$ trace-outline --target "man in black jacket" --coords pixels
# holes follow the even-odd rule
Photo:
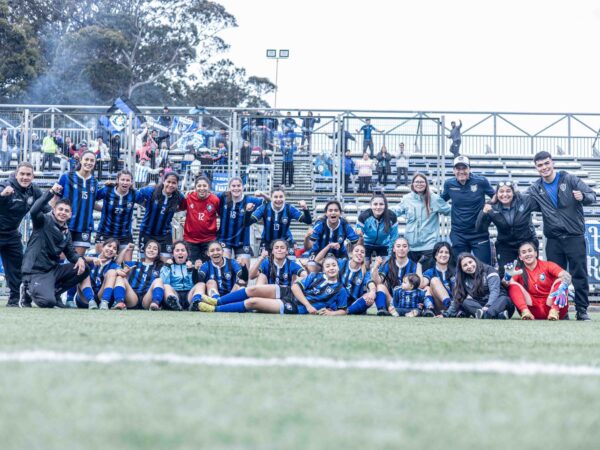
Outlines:
[[[19,287],[21,283],[21,268],[23,257],[22,237],[19,229],[22,219],[29,211],[36,200],[42,196],[42,191],[33,183],[34,173],[33,166],[27,162],[23,162],[18,165],[15,174],[11,175],[7,180],[0,182],[0,257],[4,265],[6,278],[10,293],[7,307],[17,307],[19,298]]]
[[[33,231],[26,250],[22,267],[23,279],[23,294],[20,305],[26,307],[31,305],[31,301],[35,302],[37,306],[44,308],[51,308],[57,306],[62,306],[59,296],[68,289],[78,284],[88,276],[89,272],[84,259],[75,252],[68,226],[68,222],[72,214],[72,209],[68,200],[59,198],[62,188],[59,184],[55,184],[52,189],[44,193],[34,204],[30,212],[33,227]],[[58,199],[50,212],[44,214],[44,208],[55,195]],[[61,252],[71,263],[60,264]]]
[[[589,287],[587,277],[587,258],[586,245],[584,236],[585,224],[583,205],[590,205],[596,203],[596,195],[580,178],[564,171],[556,172],[550,153],[543,151],[537,153],[534,157],[534,163],[541,178],[533,183],[528,190],[528,194],[536,201],[538,210],[542,213],[544,234],[547,238],[546,247],[546,254],[547,260],[554,262],[571,274],[575,292],[575,303],[578,320],[590,320],[587,312]]]

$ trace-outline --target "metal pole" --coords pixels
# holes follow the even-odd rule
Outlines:
[[[135,159],[135,139],[133,127],[133,112],[129,112],[127,120],[127,125],[126,129],[127,131],[126,146],[127,158],[125,159],[127,167],[133,174],[135,180],[135,167],[134,163]]]
[[[275,81],[274,106],[275,110],[277,107],[277,103],[278,83],[278,69],[279,57],[277,57],[276,60],[276,72]]]
[[[229,152],[229,163],[230,171],[236,176],[241,176],[242,174],[240,154],[239,155],[238,151],[241,146],[239,142],[240,138],[237,125],[238,125],[238,119],[237,112],[233,110],[233,114],[230,117],[230,130],[231,134],[230,141],[232,147]]]
[[[33,162],[29,151],[30,147],[30,141],[31,139],[29,123],[30,117],[30,113],[29,109],[25,109],[24,114],[22,139],[23,141],[23,148],[21,157],[20,161],[26,161]]]
[[[498,154],[497,147],[497,116],[495,113],[493,116],[493,146],[494,154],[496,155]]]
[[[568,135],[568,139],[567,144],[568,154],[571,155],[572,155],[572,149],[571,144],[572,136],[571,131],[572,133],[571,126],[571,114],[569,114],[567,115]]]

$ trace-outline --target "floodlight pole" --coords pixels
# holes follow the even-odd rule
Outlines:
[[[289,49],[283,49],[278,50],[274,49],[267,49],[267,58],[274,59],[276,60],[275,88],[274,97],[274,109],[278,108],[277,107],[278,82],[278,75],[279,59],[285,59],[289,58]]]
[[[277,102],[278,84],[278,73],[279,57],[277,57],[276,60],[276,67],[275,84],[274,103],[274,107],[276,110],[277,106]]]

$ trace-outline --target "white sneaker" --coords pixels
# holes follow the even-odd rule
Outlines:
[[[91,300],[88,305],[88,309],[93,310],[94,310],[98,309],[98,305],[96,301],[95,300]]]
[[[76,309],[77,307],[76,302],[73,300],[67,300],[65,304],[66,309],[67,308]]]
[[[109,310],[109,304],[106,300],[102,300],[100,304],[99,310]]]

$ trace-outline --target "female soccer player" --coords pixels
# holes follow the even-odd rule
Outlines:
[[[162,250],[160,257],[164,262],[171,257],[172,249],[172,228],[171,223],[176,212],[181,209],[185,209],[184,196],[178,189],[179,177],[174,171],[165,176],[162,182],[155,186],[150,186],[140,189],[139,191],[145,210],[144,216],[140,225],[139,242],[140,257],[142,255],[147,242],[153,240],[159,243]]]
[[[188,258],[187,244],[183,241],[176,241],[173,246],[173,258],[167,261],[160,271],[160,276],[164,283],[165,295],[165,300],[162,308],[177,311],[190,309],[189,294],[194,285],[193,276],[195,270],[192,262]]]
[[[120,250],[127,248],[129,243],[133,243],[132,230],[132,220],[134,209],[134,204],[142,202],[142,198],[139,192],[133,189],[133,174],[128,170],[124,169],[117,173],[116,182],[116,186],[107,184],[98,190],[95,200],[103,200],[101,215],[95,239],[96,245],[96,252],[100,252],[104,242],[110,239],[115,239],[119,241],[120,246]],[[125,261],[131,261],[132,255],[132,249],[125,254]]]
[[[472,316],[478,319],[509,319],[514,312],[514,306],[501,284],[499,275],[493,267],[483,263],[469,253],[463,252],[458,257],[456,273],[456,282],[454,288],[452,303],[444,315],[449,317]]]
[[[78,285],[78,295],[76,298],[77,307],[82,308],[108,310],[109,306],[111,300],[116,279],[116,271],[120,268],[127,246],[118,256],[119,246],[119,241],[110,237],[102,245],[101,250],[97,258],[91,257],[84,257],[87,263],[89,268],[90,275]]]
[[[128,262],[124,268],[117,271],[117,278],[113,292],[114,298],[114,304],[113,309],[121,310],[130,309],[140,309],[159,310],[164,296],[164,284],[160,276],[160,272],[162,265],[160,258],[160,244],[154,240],[150,240],[146,242],[142,259],[136,262]]]
[[[438,315],[449,307],[451,303],[455,279],[454,270],[453,252],[449,243],[445,242],[437,242],[433,249],[433,258],[435,262],[434,266],[424,271],[423,275],[424,283],[427,287],[427,293],[435,305],[436,312]]]
[[[356,244],[353,248],[349,258],[343,258],[338,260],[340,279],[348,294],[348,306],[347,313],[350,315],[356,315],[365,314],[369,307],[373,305],[376,294],[376,284],[371,280],[371,276],[365,264],[366,258],[366,252],[365,247],[361,244]],[[320,264],[326,258],[326,251],[324,248],[315,259],[315,262]]]
[[[350,225],[342,216],[343,212],[341,205],[338,201],[332,200],[327,203],[325,207],[325,215],[316,222],[311,235],[307,243],[313,247],[310,250],[310,255],[316,255],[328,245],[332,244],[328,253],[338,258],[348,257],[348,251],[345,245],[346,239],[352,244],[357,243],[361,238]]]
[[[382,194],[375,194],[372,198],[370,204],[370,208],[364,211],[359,215],[357,225],[357,233],[362,234],[366,253],[367,265],[374,256],[382,257],[385,261],[391,253],[393,244],[398,236],[398,227],[396,214],[389,209],[386,197]]]
[[[294,261],[288,259],[289,249],[289,245],[287,241],[282,239],[278,239],[272,242],[271,249],[271,255],[265,248],[250,270],[250,278],[253,279],[258,277],[256,285],[260,285],[274,284],[282,286],[291,286],[297,279],[306,276],[306,270]]]
[[[261,240],[261,249],[270,249],[273,242],[279,239],[285,239],[289,244],[290,252],[290,256],[294,257],[294,243],[292,234],[290,230],[291,221],[294,220],[310,225],[312,222],[311,214],[305,201],[301,200],[299,204],[301,211],[285,201],[285,194],[282,188],[275,188],[271,194],[271,201],[263,204],[256,209],[254,203],[248,203],[246,207],[245,226],[262,221],[264,225]]]
[[[217,218],[219,214],[220,206],[220,201],[218,197],[210,191],[211,182],[206,176],[201,176],[197,178],[195,185],[195,191],[187,195],[185,201],[186,217],[184,227],[184,240],[187,244],[189,251],[189,259],[195,263],[198,259],[205,263],[208,259],[207,251],[209,243],[217,239]]]
[[[311,314],[334,315],[346,315],[348,293],[339,278],[339,269],[337,260],[333,257],[327,257],[323,264],[323,273],[313,273],[289,287],[281,287],[277,285],[254,286],[236,291],[217,300],[205,296],[195,299],[191,309],[205,312],[247,312],[252,311],[276,314]]]
[[[389,316],[388,307],[392,299],[392,294],[395,288],[399,288],[405,275],[413,273],[417,274],[422,282],[422,269],[420,263],[415,262],[408,257],[410,249],[408,241],[405,238],[401,237],[395,240],[393,247],[393,258],[384,263],[382,257],[377,257],[374,264],[371,269],[371,276],[373,280],[377,285],[377,292],[375,301],[378,311],[378,315],[385,316]]]
[[[208,244],[208,252],[209,260],[203,264],[198,270],[198,282],[192,289],[189,295],[193,302],[200,299],[205,294],[214,298],[218,298],[237,290],[242,286],[246,285],[246,281],[241,279],[242,275],[242,267],[234,260],[224,256],[224,250],[219,242],[214,241]]]
[[[571,275],[555,263],[538,259],[537,247],[534,243],[526,242],[519,247],[519,257],[518,270],[510,280],[508,291],[511,299],[520,313],[522,320],[563,320],[568,312],[568,287],[571,282]]]
[[[405,236],[411,244],[411,250],[409,257],[413,260],[421,263],[424,269],[430,268],[434,264],[431,257],[434,246],[438,239],[439,231],[439,214],[448,215],[451,211],[451,207],[437,194],[430,192],[428,178],[424,174],[418,173],[413,176],[411,183],[411,192],[405,195],[395,211],[397,215],[406,219]]]
[[[498,231],[495,247],[500,276],[503,277],[505,265],[518,259],[518,250],[521,243],[526,242],[533,242],[537,249],[538,242],[532,220],[531,214],[535,207],[535,203],[530,197],[522,195],[515,189],[515,184],[511,181],[503,181],[498,184],[495,195],[497,202],[492,205],[487,203],[477,217],[476,228],[481,231],[486,230],[492,222]]]

